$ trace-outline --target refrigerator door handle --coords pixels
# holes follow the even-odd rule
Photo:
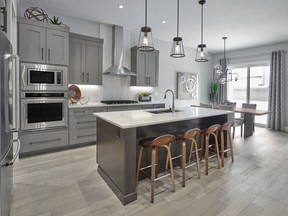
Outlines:
[[[17,55],[6,54],[5,59],[10,60],[11,58],[12,62],[12,66],[11,70],[8,69],[9,74],[8,75],[8,83],[12,75],[12,80],[11,84],[12,84],[11,88],[12,92],[12,122],[9,121],[8,116],[7,117],[5,120],[7,126],[7,123],[12,124],[12,128],[9,128],[9,132],[17,132],[19,129],[20,119],[19,112],[20,108],[19,89],[19,56]],[[7,97],[8,102],[6,106],[8,107],[8,111],[9,109],[9,95],[7,95],[8,99]]]
[[[18,157],[18,156],[20,152],[21,143],[19,139],[15,140],[13,140],[8,149],[6,153],[0,163],[1,167],[4,167],[13,166],[13,165]],[[16,151],[11,161],[4,163],[5,160],[10,151],[13,146],[14,141],[15,143],[16,141],[17,145]]]

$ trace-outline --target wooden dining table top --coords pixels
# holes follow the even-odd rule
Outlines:
[[[262,110],[247,108],[235,107],[234,110],[236,112],[246,114],[251,114],[261,116],[259,115],[271,114],[272,112],[273,111],[266,110]]]

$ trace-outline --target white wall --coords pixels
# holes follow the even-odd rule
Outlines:
[[[249,62],[266,61],[270,61],[271,53],[272,51],[283,50],[288,51],[288,42],[283,42],[285,43],[280,43],[263,46],[239,50],[237,51],[227,52],[227,58],[229,58],[229,62],[232,64],[238,64]],[[288,53],[286,53],[285,60],[285,75],[286,75],[285,79],[285,83],[288,83]],[[288,109],[288,101],[287,97],[288,93],[288,87],[286,87],[285,91],[286,95],[285,99],[286,97],[285,110],[286,110]],[[223,54],[219,54],[215,55],[214,62],[215,64],[218,59],[223,58]],[[288,112],[286,111],[285,118],[285,124],[288,129]]]
[[[83,96],[87,96],[90,98],[90,102],[98,102],[103,99],[130,99],[137,100],[137,93],[144,90],[153,90],[153,100],[167,102],[167,104],[171,104],[170,95],[167,100],[163,99],[165,90],[169,88],[173,90],[176,96],[177,87],[176,76],[177,72],[187,72],[199,74],[199,96],[197,100],[175,100],[176,107],[188,106],[192,104],[199,104],[199,101],[208,101],[210,90],[211,72],[213,67],[214,59],[212,55],[210,63],[197,63],[194,61],[196,50],[194,49],[185,47],[186,57],[181,59],[175,59],[170,57],[171,43],[160,40],[154,39],[155,48],[160,51],[159,74],[159,87],[155,88],[147,87],[130,87],[130,77],[109,76],[105,75],[103,77],[103,86],[89,86],[79,85]],[[104,38],[103,71],[104,71],[111,66],[112,58],[112,25],[103,24],[79,19],[58,14],[46,10],[49,16],[58,16],[61,21],[70,27],[70,32],[96,37]],[[133,33],[126,30],[124,25],[124,52],[123,65],[129,69],[131,66],[131,53],[130,48],[137,45],[138,41],[138,33]],[[23,17],[24,12],[30,5],[21,4],[18,10],[18,15]]]

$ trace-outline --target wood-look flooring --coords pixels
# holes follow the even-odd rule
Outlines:
[[[157,185],[154,205],[150,203],[150,186],[149,181],[141,181],[138,190],[138,200],[124,207],[98,174],[95,159],[95,146],[91,146],[20,159],[14,169],[14,195],[11,216],[118,216],[129,216],[134,215],[145,216],[160,215],[171,216],[232,216],[236,215],[243,216],[288,216],[288,133],[275,132],[262,128],[257,128],[254,136],[243,139],[236,135],[234,141],[235,161],[232,165],[230,158],[226,158],[225,167],[221,169],[211,168],[207,177],[202,173],[202,179],[197,179],[197,173],[195,166],[187,169],[187,177],[191,177],[186,182],[186,187],[182,189],[180,169],[176,170],[176,193],[171,192],[171,182],[169,178],[163,179]],[[203,161],[201,166],[204,171]]]

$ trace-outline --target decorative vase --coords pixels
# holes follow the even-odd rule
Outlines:
[[[218,94],[210,94],[210,102],[213,102],[214,103],[218,101]]]

